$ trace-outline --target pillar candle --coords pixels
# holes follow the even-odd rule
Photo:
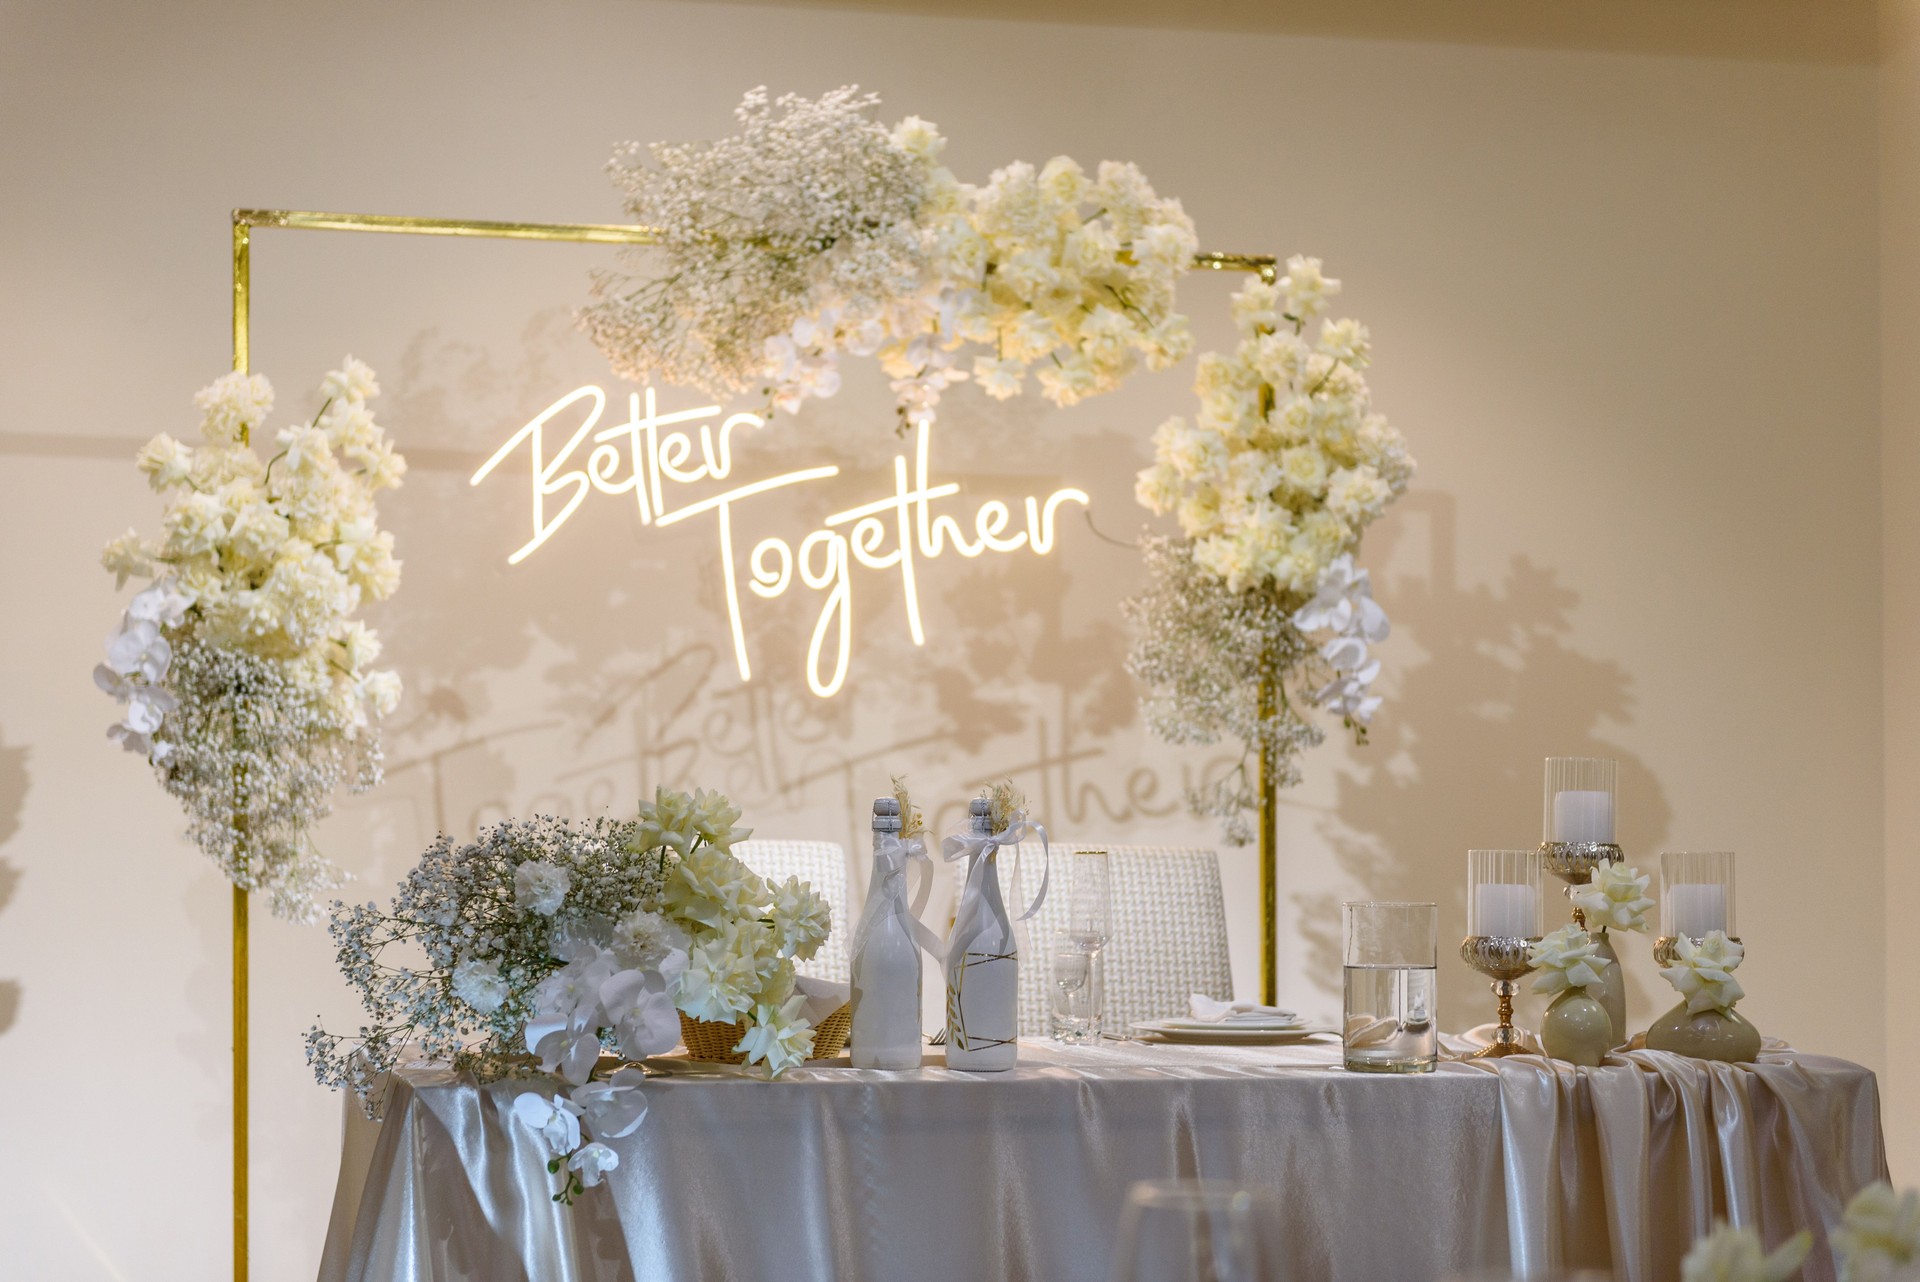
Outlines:
[[[1727,887],[1716,883],[1680,883],[1667,888],[1672,929],[1675,935],[1699,939],[1713,931],[1725,931],[1727,924]]]
[[[1482,883],[1474,887],[1475,931],[1479,936],[1496,937],[1527,938],[1536,934],[1537,916],[1537,892],[1529,885],[1506,883]]]
[[[1553,808],[1554,841],[1570,843],[1610,843],[1614,841],[1613,795],[1604,790],[1566,790],[1555,793]]]

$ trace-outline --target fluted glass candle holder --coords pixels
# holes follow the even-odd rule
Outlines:
[[[1617,762],[1611,759],[1568,757],[1546,758],[1543,799],[1543,835],[1540,853],[1544,868],[1572,886],[1585,884],[1596,866],[1623,858],[1616,838]],[[1576,908],[1572,914],[1575,922],[1584,926],[1584,914]]]
[[[1497,1026],[1489,1045],[1476,1053],[1475,1058],[1499,1057],[1525,1052],[1513,1020],[1513,1003],[1519,980],[1530,970],[1529,945],[1541,937],[1540,889],[1542,860],[1537,850],[1469,850],[1468,933],[1461,946],[1461,958],[1490,979],[1498,1002]]]
[[[1655,944],[1655,956],[1662,966],[1673,964],[1676,944],[1681,937],[1698,942],[1716,930],[1735,940],[1739,939],[1735,914],[1734,853],[1721,851],[1715,852],[1666,852],[1661,855],[1660,935]]]

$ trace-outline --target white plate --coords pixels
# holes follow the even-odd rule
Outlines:
[[[1335,1028],[1314,1026],[1298,1026],[1286,1028],[1249,1028],[1222,1026],[1196,1027],[1168,1021],[1145,1021],[1131,1025],[1135,1033],[1169,1042],[1193,1044],[1275,1044],[1301,1041],[1317,1035],[1336,1033]]]
[[[1208,1031],[1222,1028],[1237,1029],[1254,1029],[1262,1031],[1295,1031],[1308,1026],[1308,1021],[1297,1017],[1289,1019],[1268,1018],[1254,1019],[1234,1019],[1218,1021],[1209,1021],[1176,1017],[1151,1022],[1167,1027],[1185,1029],[1191,1031]]]

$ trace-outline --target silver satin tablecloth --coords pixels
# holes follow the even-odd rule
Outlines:
[[[1445,1062],[1431,1075],[1388,1077],[1343,1072],[1337,1046],[1226,1048],[1109,1043],[1084,1049],[1023,1041],[1018,1069],[988,1076],[945,1071],[935,1051],[918,1073],[807,1067],[772,1083],[731,1070],[666,1061],[670,1073],[647,1082],[651,1110],[637,1132],[614,1143],[621,1165],[570,1209],[556,1205],[538,1138],[509,1117],[512,1099],[535,1083],[480,1086],[427,1066],[402,1070],[381,1125],[350,1126],[320,1282],[582,1282],[619,1279],[767,1282],[1101,1282],[1128,1185],[1140,1179],[1196,1175],[1278,1192],[1281,1219],[1262,1227],[1272,1278],[1426,1282],[1452,1270],[1507,1267],[1526,1276],[1572,1267],[1611,1267],[1624,1282],[1671,1282],[1688,1243],[1717,1217],[1757,1227],[1770,1245],[1807,1226],[1817,1235],[1809,1282],[1834,1276],[1825,1233],[1855,1189],[1886,1174],[1876,1085],[1869,1071],[1843,1060],[1779,1051],[1750,1066],[1710,1064],[1642,1050],[1588,1071],[1526,1055],[1495,1062]]]

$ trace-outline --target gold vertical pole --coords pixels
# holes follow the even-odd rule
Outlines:
[[[1277,763],[1271,741],[1263,741],[1259,754],[1257,854],[1258,858],[1261,931],[1261,1001],[1269,1006],[1277,1003],[1277,894],[1276,871],[1277,819]],[[1263,725],[1274,716],[1277,693],[1276,682],[1269,672],[1261,677],[1258,698],[1258,714]]]
[[[233,1282],[247,1282],[249,1256],[248,1200],[249,1194],[249,896],[247,891],[236,884],[232,889],[232,1219]],[[238,373],[249,370],[250,227],[235,216],[232,227],[233,283],[232,287],[233,367]]]
[[[1278,998],[1277,973],[1277,837],[1278,763],[1275,749],[1269,740],[1259,753],[1258,808],[1258,849],[1262,935],[1261,991],[1263,1004],[1276,1005]],[[1263,725],[1275,715],[1280,691],[1272,662],[1264,662],[1258,697],[1258,713]],[[1245,256],[1243,265],[1270,286],[1278,281],[1278,264],[1275,258],[1264,256]],[[1273,393],[1271,387],[1263,388],[1262,415],[1271,414]]]

